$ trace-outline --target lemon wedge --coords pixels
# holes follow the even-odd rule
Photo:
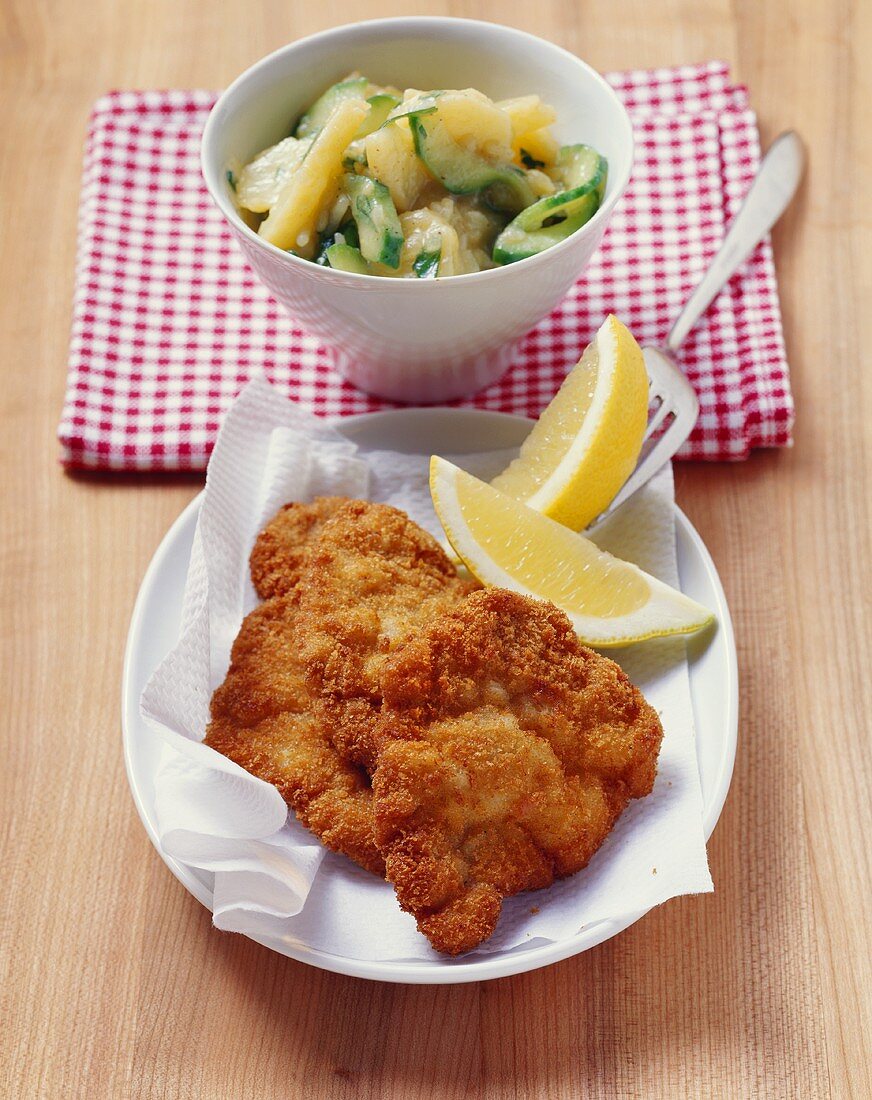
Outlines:
[[[594,543],[435,455],[430,466],[430,489],[435,508],[452,547],[479,581],[553,602],[568,615],[581,641],[600,647],[620,646],[654,637],[695,632],[713,620],[713,615],[704,607],[635,566],[599,549]]]
[[[609,505],[636,466],[647,424],[649,383],[641,349],[625,326],[610,314],[521,447],[520,455],[490,483],[502,492],[578,532],[587,526]]]

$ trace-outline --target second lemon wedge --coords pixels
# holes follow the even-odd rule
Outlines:
[[[435,455],[431,460],[430,485],[434,507],[454,549],[478,580],[553,602],[567,614],[582,641],[600,647],[620,646],[658,636],[696,632],[714,618],[706,608],[636,567],[599,549],[594,543]]]
[[[641,349],[627,328],[610,314],[521,447],[520,456],[491,482],[495,488],[576,531],[584,529],[610,504],[636,465],[647,425],[649,383]]]

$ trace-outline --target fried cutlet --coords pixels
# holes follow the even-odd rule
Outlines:
[[[475,593],[423,629],[380,664],[383,708],[375,732],[379,753],[373,780],[375,835],[402,908],[415,915],[419,929],[437,950],[453,955],[472,949],[495,931],[503,897],[547,885],[584,867],[605,839],[630,799],[647,795],[653,786],[662,731],[657,715],[617,665],[580,644],[566,615],[552,605],[497,588]]]
[[[371,771],[375,764],[373,733],[381,705],[379,673],[387,654],[418,632],[442,612],[456,605],[473,586],[458,577],[455,567],[433,537],[395,507],[352,500],[338,508],[323,525],[306,558],[298,586],[300,602],[300,646],[308,671],[310,687],[319,694],[332,743],[343,758]]]
[[[326,847],[346,855],[368,870],[383,876],[384,864],[373,838],[372,795],[367,775],[339,755],[327,738],[315,699],[308,689],[298,647],[298,611],[294,594],[269,599],[246,617],[234,644],[227,678],[213,695],[206,743],[255,775],[276,786],[301,823],[319,837]]]
[[[293,502],[285,504],[260,532],[251,553],[249,561],[252,580],[258,595],[262,600],[292,592],[298,582],[308,547],[323,525],[349,498],[330,496],[320,497],[309,503]]]

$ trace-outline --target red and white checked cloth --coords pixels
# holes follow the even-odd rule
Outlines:
[[[205,468],[222,415],[250,374],[262,368],[276,386],[317,415],[345,415],[389,407],[352,387],[334,372],[320,343],[297,328],[252,275],[205,190],[199,170],[199,136],[216,96],[209,91],[112,92],[96,103],[89,125],[79,219],[76,282],[67,392],[59,431],[64,465],[78,468],[168,470]],[[756,121],[744,89],[732,85],[724,62],[607,76],[632,115],[638,148],[633,176],[593,263],[562,304],[527,337],[515,366],[498,383],[459,404],[536,416],[552,396],[607,312],[618,314],[642,343],[660,341],[714,253],[757,168],[760,153]],[[721,294],[682,350],[682,365],[700,395],[701,416],[681,458],[743,459],[753,447],[789,445],[793,413],[773,262],[767,241]]]

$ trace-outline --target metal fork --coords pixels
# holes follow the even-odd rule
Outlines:
[[[714,259],[672,326],[663,347],[648,346],[642,349],[650,381],[649,404],[653,409],[646,431],[640,458],[635,469],[609,507],[596,521],[601,521],[651,478],[677,451],[688,437],[697,419],[699,408],[697,395],[678,365],[675,356],[690,331],[723,287],[774,225],[792,199],[801,179],[805,158],[802,144],[795,131],[787,131],[774,140],[762,161],[756,176]]]

